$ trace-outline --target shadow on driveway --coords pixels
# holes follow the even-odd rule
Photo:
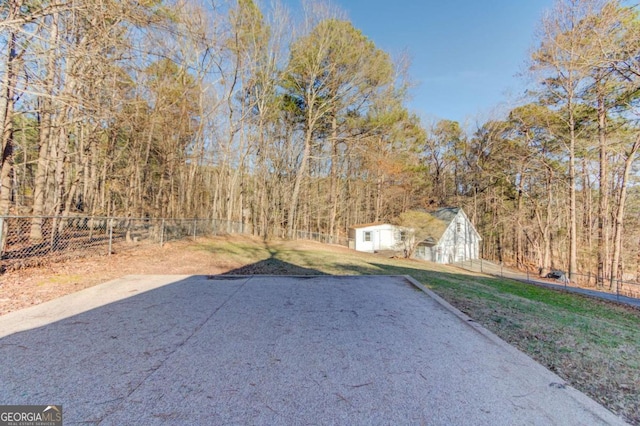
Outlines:
[[[19,330],[0,339],[0,404],[63,404],[65,424],[86,423],[119,424],[355,424],[367,423],[408,424],[416,423],[441,424],[621,424],[615,416],[562,382],[558,377],[463,317],[433,295],[420,291],[409,278],[396,276],[240,277],[153,277],[131,276],[0,318],[1,330]]]

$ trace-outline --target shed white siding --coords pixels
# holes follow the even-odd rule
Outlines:
[[[450,223],[445,231],[437,242],[426,242],[421,244],[416,250],[415,257],[421,259],[432,261],[438,263],[446,264],[470,260],[479,258],[479,248],[481,237],[461,209]]]
[[[379,224],[368,226],[358,227],[354,228],[355,232],[353,236],[354,249],[358,251],[372,252],[380,250],[392,250],[396,248],[396,238],[395,240],[396,227],[390,224]]]

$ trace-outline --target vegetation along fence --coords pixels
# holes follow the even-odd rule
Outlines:
[[[10,270],[41,265],[64,260],[92,255],[106,255],[126,250],[142,244],[160,244],[181,239],[230,234],[252,234],[252,227],[246,223],[215,219],[165,219],[104,217],[68,216],[0,216],[0,273]],[[294,238],[346,245],[346,241],[323,234],[301,231],[297,231]],[[281,229],[274,230],[270,235],[280,237],[285,235],[285,231]]]

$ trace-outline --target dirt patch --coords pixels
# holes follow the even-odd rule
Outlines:
[[[155,274],[204,275],[234,274],[239,275],[271,274],[290,275],[316,275],[324,273],[272,258],[269,253],[275,249],[315,250],[321,247],[326,250],[326,245],[310,241],[273,241],[266,243],[258,238],[246,235],[232,234],[197,239],[195,245],[192,239],[166,243],[161,248],[159,244],[132,244],[122,243],[114,246],[113,255],[94,255],[45,264],[39,266],[9,271],[0,275],[0,315],[35,305],[127,275],[151,275]],[[347,247],[331,246],[331,252],[352,253]]]
[[[182,275],[195,274],[213,275],[222,274],[246,265],[228,256],[216,255],[204,250],[194,249],[193,241],[186,240],[168,243],[161,247],[157,245],[122,245],[114,247],[114,254],[71,259],[63,262],[11,271],[0,275],[0,315],[45,302],[122,276],[134,274],[178,274]],[[235,242],[245,240],[253,244],[260,242],[246,236],[232,235],[197,240],[207,244]]]

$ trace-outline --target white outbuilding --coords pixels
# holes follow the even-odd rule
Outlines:
[[[417,246],[413,254],[414,258],[445,264],[465,261],[479,258],[482,238],[461,208],[442,208],[429,213],[436,219],[424,239]],[[386,223],[373,223],[353,226],[349,230],[349,247],[358,251],[369,252],[385,251],[389,250],[402,252],[405,240],[411,232],[405,228]]]
[[[374,252],[384,250],[397,250],[397,246],[398,236],[395,234],[399,232],[398,227],[387,223],[370,223],[353,226],[349,229],[349,234],[350,248],[360,251],[367,252]]]

